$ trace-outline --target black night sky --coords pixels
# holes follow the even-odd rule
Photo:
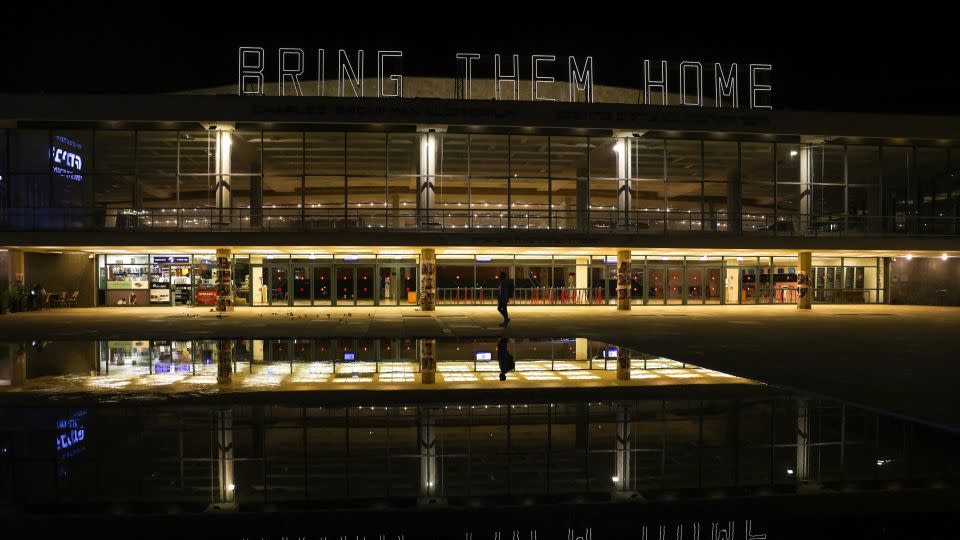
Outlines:
[[[6,20],[0,74],[0,93],[156,93],[236,83],[236,51],[238,46],[299,47],[308,52],[308,67],[313,58],[310,50],[365,49],[370,66],[376,49],[404,50],[403,75],[456,76],[455,53],[545,54],[594,56],[598,84],[640,87],[642,80],[642,59],[697,60],[709,66],[714,62],[772,63],[775,109],[934,114],[960,114],[956,31],[948,22],[915,21],[905,14],[885,22],[873,16],[842,17],[825,7],[823,13],[806,12],[813,6],[797,6],[797,13],[724,19],[705,12],[699,22],[676,10],[646,11],[615,17],[609,3],[596,6],[607,13],[586,16],[577,11],[544,9],[545,16],[518,16],[513,12],[492,13],[490,5],[472,4],[482,18],[450,8],[417,8],[422,14],[370,17],[374,6],[357,15],[345,12],[252,12],[216,17],[170,8],[167,13],[139,14],[111,20],[101,15],[71,15],[70,31],[64,28],[62,16],[52,25],[50,12]],[[482,65],[474,77],[485,77]],[[523,76],[530,67],[521,62]]]

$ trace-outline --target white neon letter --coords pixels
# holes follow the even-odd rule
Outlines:
[[[738,65],[735,63],[731,64],[729,69],[725,75],[721,63],[715,63],[714,69],[715,89],[715,105],[718,109],[723,107],[723,97],[730,98],[732,103],[732,108],[738,108],[739,104],[738,95]]]
[[[594,99],[594,94],[593,89],[595,77],[593,71],[593,60],[591,56],[586,57],[582,70],[579,69],[575,57],[569,55],[568,62],[569,102],[576,102],[576,98],[579,91],[584,91],[587,103],[593,103]]]
[[[501,100],[501,83],[505,80],[509,80],[513,82],[514,88],[514,101],[519,100],[519,87],[520,83],[519,66],[519,54],[512,55],[513,71],[512,75],[503,75],[501,69],[501,63],[500,54],[494,54],[494,61],[495,96],[497,100]]]
[[[680,64],[681,103],[684,105],[698,106],[703,107],[703,68],[700,62],[685,61]],[[687,98],[687,73],[689,69],[695,71],[696,87],[697,91],[696,96],[696,102],[688,103]]]
[[[456,58],[464,61],[464,99],[472,99],[472,62],[480,58],[480,54],[476,53],[457,53]]]
[[[339,49],[338,54],[338,96],[344,97],[344,85],[345,79],[348,79],[353,92],[356,97],[363,97],[364,50],[358,50],[357,57],[357,63],[358,71],[350,62],[344,49]]]
[[[300,76],[303,75],[305,66],[303,50],[298,48],[280,48],[278,52],[278,70],[279,96],[285,96],[285,84],[288,77],[293,83],[296,96],[303,96],[300,81]],[[295,62],[295,67],[288,67],[288,60],[292,58]]]
[[[238,59],[238,95],[263,95],[264,89],[264,78],[263,74],[264,64],[264,49],[259,47],[240,47]],[[255,84],[255,90],[247,90],[247,84]]]
[[[378,51],[377,70],[377,97],[402,97],[402,86],[403,78],[401,74],[392,74],[388,76],[389,80],[393,81],[396,89],[394,93],[384,93],[384,76],[385,72],[384,65],[384,59],[387,57],[402,58],[404,52],[400,51]]]
[[[533,101],[555,101],[555,98],[540,98],[538,92],[538,84],[552,84],[556,81],[553,76],[539,76],[539,62],[554,62],[557,58],[553,55],[532,55],[531,59],[532,71],[532,76],[531,93]]]
[[[318,49],[318,64],[317,87],[317,96],[325,96],[325,49]]]
[[[772,89],[770,84],[761,84],[757,83],[757,72],[762,71],[766,71],[768,72],[772,70],[772,65],[766,64],[749,64],[749,71],[750,95],[750,109],[757,108],[772,109],[772,105],[761,105],[757,104],[757,92],[771,92]]]
[[[651,88],[659,88],[662,94],[661,105],[668,105],[668,67],[666,59],[661,61],[661,79],[651,79],[650,60],[644,60],[644,104],[651,105]]]

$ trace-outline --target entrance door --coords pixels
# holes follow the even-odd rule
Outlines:
[[[332,304],[332,299],[331,268],[326,266],[312,268],[313,300],[313,305],[328,306]]]
[[[378,272],[378,290],[379,306],[416,305],[416,266],[380,266]]]
[[[366,305],[370,306],[375,305],[377,284],[374,278],[375,275],[373,266],[361,266],[355,268],[356,298],[356,305]]]
[[[310,267],[294,265],[292,268],[293,280],[290,285],[292,289],[290,293],[293,299],[293,305],[298,306],[310,306],[312,302],[313,275]]]
[[[269,305],[280,305],[284,306],[289,305],[290,301],[289,294],[289,288],[290,268],[287,266],[270,266],[269,271],[270,280]]]
[[[354,277],[355,269],[352,267],[336,267],[336,305],[355,305],[355,296],[354,289],[355,281]]]

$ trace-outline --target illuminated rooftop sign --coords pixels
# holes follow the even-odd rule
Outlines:
[[[398,50],[377,50],[372,71],[365,63],[365,51],[361,49],[352,54],[341,48],[328,60],[325,49],[316,49],[311,65],[315,65],[316,89],[306,89],[300,82],[307,70],[307,55],[302,48],[280,48],[268,55],[275,60],[268,65],[267,53],[263,47],[240,47],[238,54],[238,95],[264,96],[267,78],[275,75],[278,96],[324,96],[326,75],[336,82],[336,97],[403,98],[403,75],[397,67],[405,54]],[[641,85],[642,104],[668,106],[671,93],[679,96],[681,106],[728,108],[741,108],[741,93],[745,93],[746,107],[770,110],[772,94],[770,80],[771,64],[705,64],[699,61],[668,62],[645,59],[638,66],[637,78]],[[523,67],[518,54],[507,55],[493,54],[491,72],[482,74],[479,78],[489,75],[494,85],[494,100],[595,102],[595,64],[593,56],[560,58],[551,54],[533,54]],[[474,76],[485,57],[478,53],[455,53],[463,99],[474,98]],[[365,80],[371,71],[375,72],[375,89],[365,87]],[[521,98],[521,80],[530,84],[528,97]],[[565,76],[566,82],[556,79],[561,75]],[[705,96],[713,98],[707,103]]]

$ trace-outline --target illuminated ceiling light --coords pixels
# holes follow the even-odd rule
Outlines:
[[[948,259],[948,255],[945,253],[944,252],[941,256],[941,259],[945,261]]]
[[[908,261],[912,260],[913,256],[912,254],[908,254],[906,257],[906,258]]]
[[[798,155],[798,151],[796,150],[791,150],[790,153],[790,157],[795,157]]]

